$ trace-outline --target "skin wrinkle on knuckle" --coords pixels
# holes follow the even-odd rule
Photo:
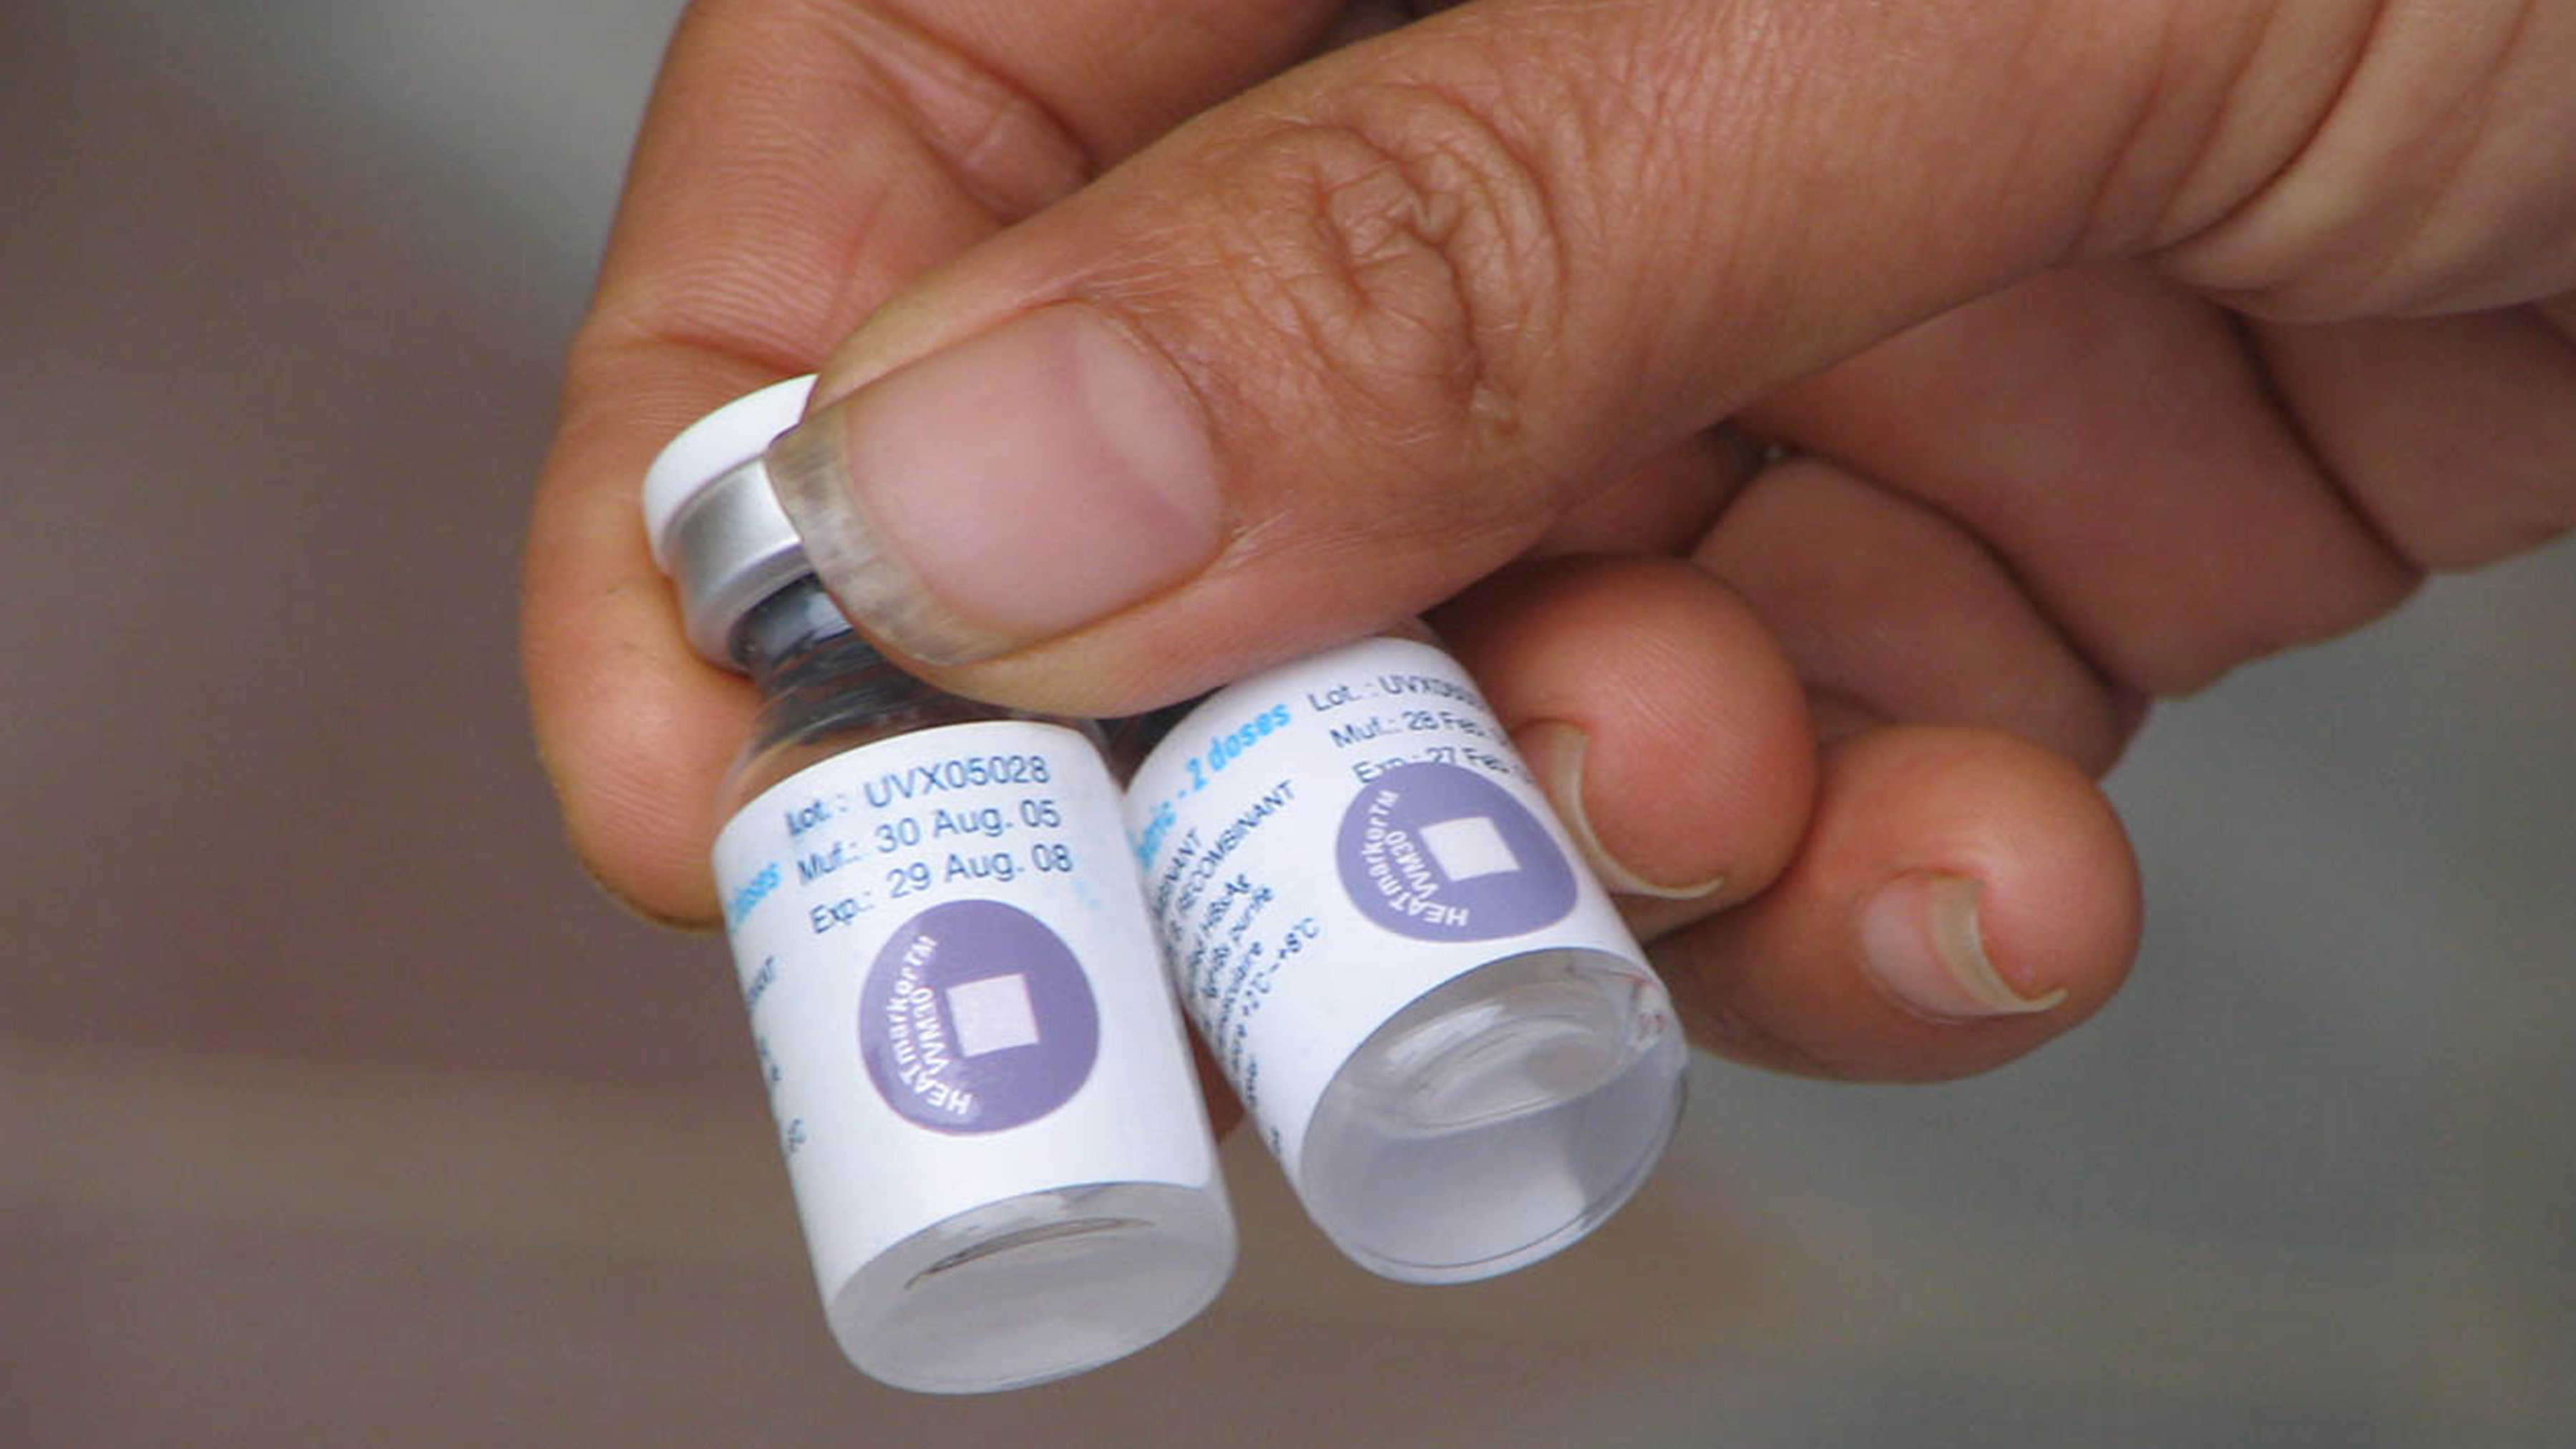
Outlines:
[[[2564,157],[2565,147],[2533,138],[2563,135],[2572,115],[2562,77],[2534,82],[2557,61],[2522,43],[2540,9],[2530,0],[2503,6],[2407,6],[2388,0],[2348,0],[2343,9],[2360,19],[2343,54],[2310,60],[2341,77],[2307,126],[2237,189],[2238,204],[2155,253],[2167,270],[2244,312],[2275,321],[2325,320],[2496,305],[2499,280],[2531,274],[2532,209],[2566,188],[2534,183],[2521,163],[2530,156]],[[2554,168],[2562,183],[2576,174],[2562,163]]]
[[[934,153],[961,185],[999,215],[1024,214],[1074,188],[1098,169],[1080,138],[1031,88],[938,23],[938,6],[875,0],[696,0],[693,17],[712,32],[734,35],[774,31],[782,44],[747,48],[734,84],[724,91],[728,104],[744,105],[743,83],[762,93],[857,86],[904,122],[903,128]]]
[[[2538,0],[2516,0],[2509,18],[2487,29],[2494,38],[2482,47],[2448,45],[2449,29],[2434,46],[2455,65],[2467,65],[2461,92],[2441,108],[2449,136],[2414,168],[2430,176],[2411,205],[2409,220],[2385,256],[2372,257],[2358,284],[2371,309],[2392,314],[2448,310],[2494,286],[2499,278],[2529,274],[2540,261],[2538,238],[2567,235],[2567,199],[2576,181],[2565,138],[2576,119],[2562,72],[2545,83],[2544,117],[2527,114],[2533,98],[2516,90],[2532,60],[2523,41],[2536,22]],[[2526,176],[2517,161],[2539,155],[2542,181]],[[2418,31],[2409,48],[2422,51],[2428,44]],[[2523,139],[2535,134],[2552,138],[2533,145]]]
[[[966,191],[1001,220],[1025,216],[1083,184],[1099,168],[1079,135],[1027,85],[1007,73],[1000,64],[937,30],[927,16],[905,6],[879,3],[848,8],[844,47],[860,73],[872,78],[879,93],[909,119],[912,128]]]
[[[1535,169],[1473,105],[1444,90],[1379,82],[1336,96],[1327,117],[1278,130],[1258,143],[1239,170],[1257,179],[1247,204],[1227,209],[1232,284],[1261,326],[1282,339],[1281,353],[1315,374],[1307,380],[1363,445],[1392,455],[1427,477],[1474,476],[1490,495],[1535,520],[1561,501],[1562,484],[1529,453],[1530,409],[1551,405],[1546,364],[1566,294],[1561,247]]]
[[[2344,82],[2351,55],[2327,53],[2338,39],[2350,52],[2387,0],[2170,0],[2134,5],[2092,0],[2052,0],[2049,33],[2075,38],[2046,70],[2085,79],[2088,89],[2122,98],[2107,113],[2120,117],[2070,251],[2084,257],[2168,256],[2233,219],[2314,140]]]

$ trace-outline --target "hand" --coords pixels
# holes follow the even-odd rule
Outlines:
[[[643,464],[687,420],[754,385],[822,364],[816,412],[773,462],[825,580],[863,628],[956,690],[1076,713],[1129,711],[1430,608],[1647,931],[1704,1041],[1757,1062],[1862,1079],[1946,1076],[2003,1062],[2078,1021],[2116,987],[2136,938],[2135,878],[2116,822],[2093,786],[2156,695],[2195,689],[2246,658],[2352,628],[2397,603],[2425,569],[2477,563],[2552,536],[2576,505],[2576,5],[2153,0],[1891,5],[1845,0],[1482,0],[1397,28],[1382,7],[1246,0],[710,0],[676,36],[570,381],[530,540],[525,651],[539,738],[580,851],[611,890],[657,918],[707,921],[711,796],[750,711],[747,690],[688,655],[634,517]]]

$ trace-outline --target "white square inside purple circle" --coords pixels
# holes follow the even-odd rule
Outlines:
[[[1038,1043],[1041,1038],[1024,975],[1013,973],[958,984],[945,990],[946,1004],[960,1053],[969,1057]]]
[[[1426,824],[1417,831],[1423,846],[1444,875],[1453,882],[1518,871],[1522,866],[1491,817],[1477,814]]]

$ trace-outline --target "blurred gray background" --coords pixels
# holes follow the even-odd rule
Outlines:
[[[525,738],[511,637],[522,506],[634,121],[675,0],[21,1],[0,17],[0,545],[10,586],[0,787],[0,1443],[11,1445],[1660,1445],[2567,1446],[2576,1431],[2576,555],[2568,547],[2453,582],[2364,636],[2252,670],[2163,715],[2113,781],[2145,859],[2152,923],[2136,983],[2098,1022],[2026,1063],[1957,1087],[1856,1090],[1699,1064],[1685,1136],[1654,1185],[1599,1238],[1531,1272],[1468,1289],[1401,1289],[1344,1266],[1299,1220],[1257,1152],[1229,1148],[1248,1251],[1220,1306],[1167,1345],[1095,1376],[999,1399],[945,1402],[877,1389],[838,1363],[815,1307],[720,948],[624,918],[570,864]]]

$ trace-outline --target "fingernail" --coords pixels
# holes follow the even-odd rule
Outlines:
[[[1583,769],[1589,743],[1588,731],[1560,721],[1543,721],[1522,727],[1512,735],[1515,746],[1591,864],[1603,887],[1615,893],[1671,900],[1696,900],[1714,893],[1725,883],[1723,874],[1683,884],[1656,883],[1612,855],[1594,832],[1583,803]]]
[[[857,623],[904,653],[940,665],[982,660],[1075,630],[1183,581],[1215,556],[1224,538],[1215,456],[1198,409],[1170,369],[1088,307],[1071,304],[1040,309],[897,370],[809,418],[773,445],[765,460],[776,492],[821,580]]]
[[[1862,907],[1859,928],[1865,973],[1896,1004],[1921,1015],[1953,1021],[2042,1012],[2065,1000],[2063,987],[2024,997],[2000,975],[1985,949],[1978,920],[1982,885],[1971,877],[1937,872],[1919,872],[1900,876],[1877,890]]]

